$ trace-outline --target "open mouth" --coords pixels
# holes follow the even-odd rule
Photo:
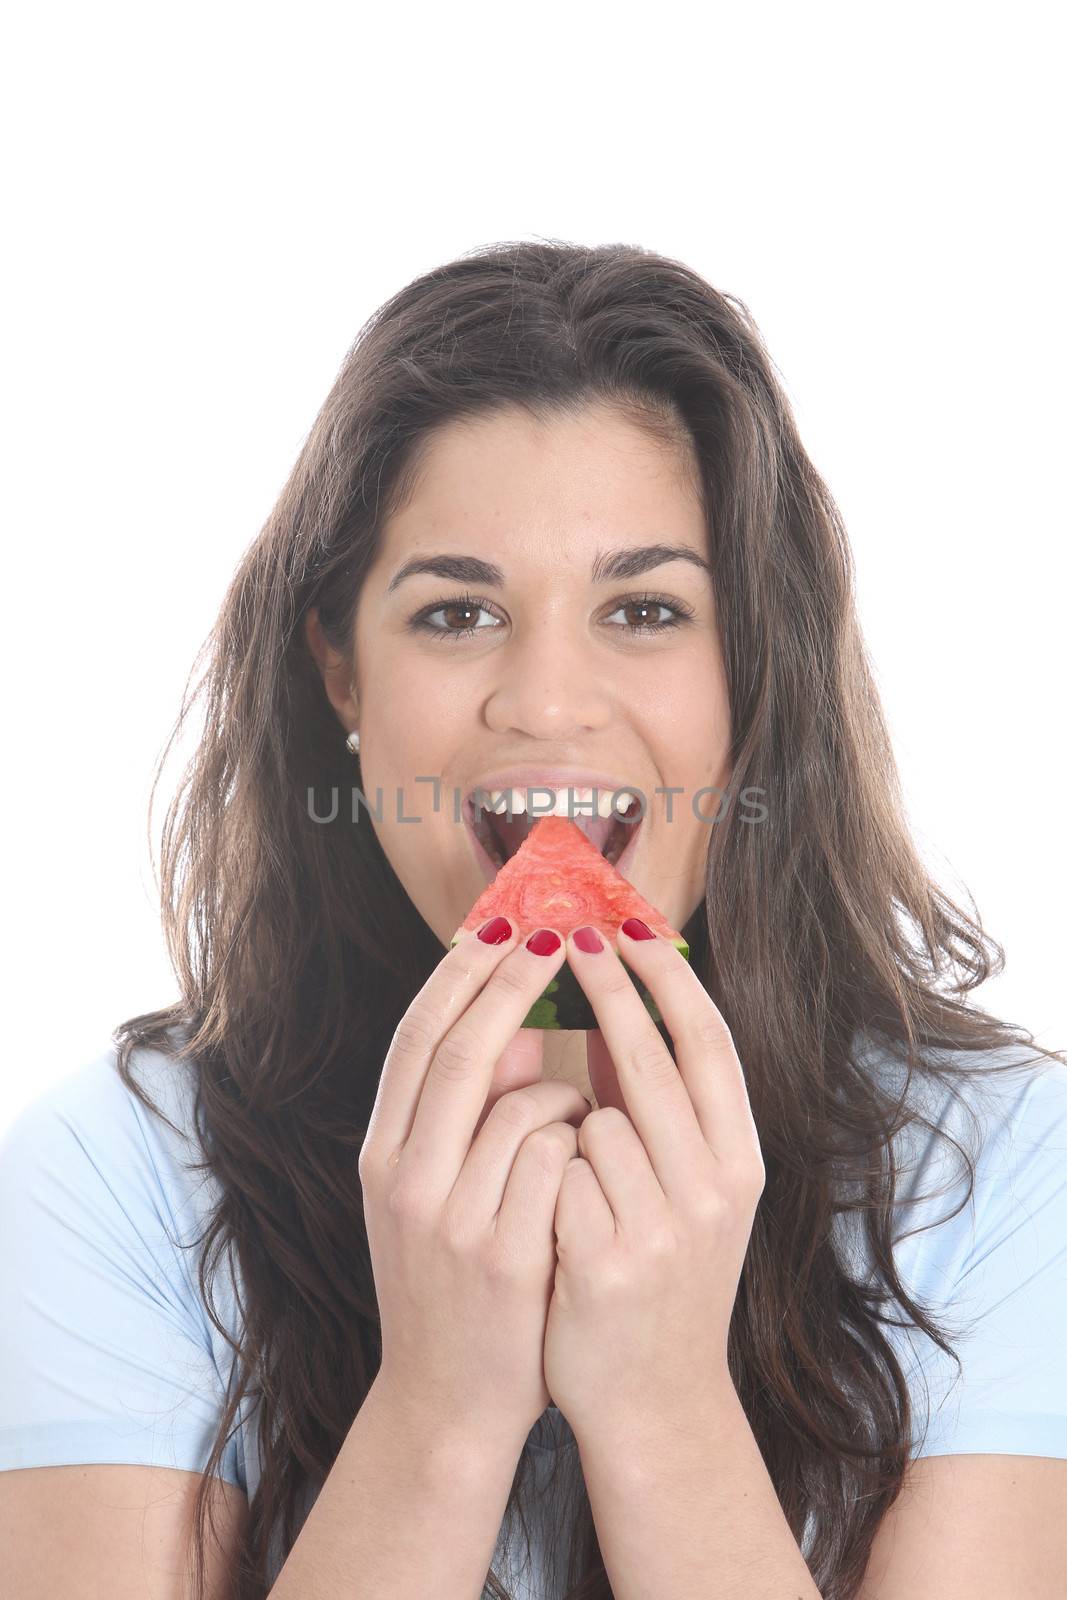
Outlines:
[[[465,821],[495,869],[502,867],[519,849],[539,817],[516,811],[508,821],[507,811],[497,815],[483,808],[476,812],[472,795],[464,801]],[[619,819],[635,817],[640,809],[640,801],[634,798],[621,814],[601,818],[585,814],[576,808],[572,819],[596,846],[610,864],[614,865],[639,831],[643,820],[625,821]]]

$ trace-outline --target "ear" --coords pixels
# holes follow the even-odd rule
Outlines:
[[[353,681],[354,673],[353,664],[347,656],[331,647],[324,636],[317,608],[310,607],[305,618],[305,636],[308,647],[322,677],[326,695],[334,709],[343,728],[348,732],[359,727],[359,704]]]

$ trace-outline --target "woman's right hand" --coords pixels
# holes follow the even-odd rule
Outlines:
[[[521,1029],[522,1020],[567,957],[565,939],[547,956],[532,953],[512,921],[511,937],[502,944],[485,944],[469,930],[443,958],[400,1020],[387,1055],[358,1167],[382,1331],[382,1362],[376,1386],[433,1429],[462,1421],[508,1434],[520,1444],[550,1401],[543,1374],[544,1337],[556,1266],[555,1209],[564,1170],[577,1151],[576,1128],[592,1106],[576,1088],[559,1080],[541,1080],[543,1031]]]

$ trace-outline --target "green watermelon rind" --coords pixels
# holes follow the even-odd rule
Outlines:
[[[547,998],[543,995],[533,1005],[520,1026],[524,1028],[529,1028],[547,1030],[559,1030],[561,1026],[558,1015],[556,1002]]]
[[[551,1000],[546,999],[547,991],[535,1002],[520,1026],[524,1028],[547,1028],[572,1031],[585,1031],[600,1028],[601,1024],[588,998],[571,969],[567,966],[559,970],[566,975],[561,983],[551,985],[558,991]],[[639,981],[631,970],[630,975],[636,991],[646,1010],[654,1022],[662,1022],[662,1016],[655,1001],[645,985]],[[688,949],[686,945],[680,952],[685,955]]]

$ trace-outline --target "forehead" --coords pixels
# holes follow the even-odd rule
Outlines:
[[[513,408],[490,415],[450,421],[422,440],[402,499],[382,525],[381,555],[392,571],[400,557],[428,549],[495,546],[514,566],[564,560],[579,550],[584,565],[591,547],[685,539],[703,551],[706,542],[703,515],[692,457],[615,411],[599,405],[571,415],[535,418]]]

